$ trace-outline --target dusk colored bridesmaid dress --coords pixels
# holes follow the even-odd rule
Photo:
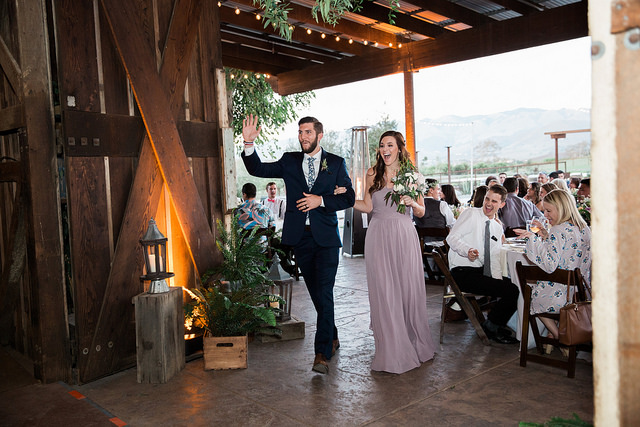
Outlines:
[[[397,212],[397,205],[385,204],[384,197],[390,189],[384,188],[372,194],[373,209],[365,243],[365,257],[370,307],[371,325],[375,342],[375,354],[371,367],[373,371],[383,371],[400,374],[418,367],[424,362],[433,358],[435,349],[428,323],[423,266],[419,240],[410,216],[410,208],[404,215]]]

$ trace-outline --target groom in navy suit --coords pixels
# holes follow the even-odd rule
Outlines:
[[[338,335],[334,319],[333,289],[339,260],[339,249],[342,245],[339,233],[336,211],[354,206],[355,196],[344,159],[323,150],[319,144],[323,136],[323,125],[314,117],[304,117],[299,122],[298,137],[302,152],[286,152],[277,162],[263,163],[254,149],[253,142],[259,135],[258,116],[249,115],[243,122],[244,151],[242,157],[247,170],[253,176],[272,178],[281,178],[285,181],[287,202],[281,243],[294,247],[294,253],[317,313],[317,329],[314,342],[315,354],[312,370],[324,374],[328,373],[328,362],[339,347]],[[334,194],[335,187],[346,187],[346,193]]]

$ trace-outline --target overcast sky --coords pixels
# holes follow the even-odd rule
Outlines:
[[[421,70],[414,75],[415,120],[427,118],[436,119],[448,115],[482,115],[522,108],[560,109],[565,108],[591,108],[591,43],[589,37],[579,39]],[[354,126],[375,124],[385,114],[404,124],[404,81],[402,73],[395,75],[317,90],[316,95],[308,111],[304,111],[301,115],[313,115],[323,122],[326,130],[344,130]],[[296,137],[298,125],[290,124],[280,136],[285,139]]]

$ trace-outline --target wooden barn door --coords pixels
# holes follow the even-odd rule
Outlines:
[[[220,76],[220,55],[216,4],[209,0],[146,0],[92,1],[54,0],[57,39],[58,67],[65,154],[75,315],[75,333],[79,382],[86,382],[132,365],[135,361],[135,330],[132,297],[143,292],[140,240],[152,216],[169,239],[170,258],[168,268],[176,273],[170,284],[174,286],[193,286],[198,274],[218,263],[213,224],[223,215],[221,142],[216,95],[216,75]]]

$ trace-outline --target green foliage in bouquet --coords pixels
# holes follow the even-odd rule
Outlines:
[[[578,211],[587,224],[590,226],[591,218],[591,204],[590,197],[585,197],[580,200],[578,200],[577,205]]]

